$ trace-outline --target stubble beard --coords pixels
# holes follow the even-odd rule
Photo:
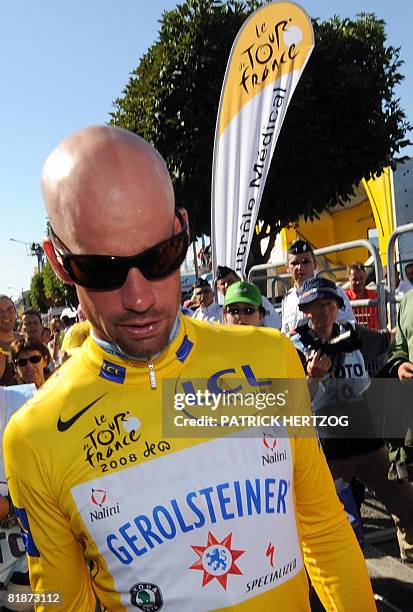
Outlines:
[[[156,336],[147,339],[139,340],[132,340],[120,338],[117,341],[117,346],[126,354],[133,358],[150,362],[153,358],[153,357],[161,352],[168,346],[171,330],[165,329]]]

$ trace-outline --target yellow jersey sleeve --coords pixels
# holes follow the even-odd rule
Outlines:
[[[49,606],[40,604],[35,609],[41,611],[46,609],[63,610],[70,612],[94,612],[96,603],[92,590],[90,574],[86,562],[82,545],[75,537],[71,529],[70,518],[64,515],[59,507],[59,502],[51,487],[47,472],[39,456],[22,436],[13,422],[7,429],[3,440],[10,493],[25,542],[29,566],[31,585],[34,592],[46,594],[58,594],[58,603]]]

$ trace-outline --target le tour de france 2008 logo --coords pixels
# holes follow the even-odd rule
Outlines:
[[[270,81],[271,74],[280,69],[282,65],[294,61],[300,52],[297,46],[302,39],[302,33],[299,27],[290,23],[292,19],[283,19],[273,25],[265,20],[255,27],[256,40],[241,52],[241,56],[239,69],[241,73],[240,85],[248,95],[255,87],[261,87],[266,80]]]

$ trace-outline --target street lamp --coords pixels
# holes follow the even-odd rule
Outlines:
[[[44,252],[42,246],[38,243],[34,242],[30,243],[13,238],[10,238],[11,241],[23,244],[26,246],[26,254],[29,256],[36,256],[38,265],[38,269],[39,273],[42,272],[44,265]]]

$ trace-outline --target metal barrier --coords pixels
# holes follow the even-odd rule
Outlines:
[[[387,249],[387,287],[388,293],[387,298],[389,305],[389,309],[390,323],[392,328],[396,326],[397,321],[396,304],[401,298],[396,296],[396,272],[394,264],[393,266],[394,254],[394,247],[396,242],[403,233],[413,232],[413,223],[412,223],[397,227],[390,237]]]
[[[271,280],[271,294],[270,298],[273,304],[277,296],[275,294],[275,285],[278,281],[283,283],[285,287],[286,291],[290,288],[291,282],[291,278],[288,273],[284,273],[279,275],[275,274],[265,275],[267,274],[254,274],[254,282],[261,280],[267,281]],[[251,271],[261,271],[261,267],[265,270],[280,266],[284,266],[285,265],[284,261],[279,263],[271,264],[264,264],[252,267],[248,275],[248,281],[251,282]]]
[[[382,265],[377,247],[371,241],[364,239],[359,239],[314,250],[315,256],[320,256],[361,247],[367,249],[371,255],[373,259],[377,288],[377,300],[365,299],[367,300],[358,300],[356,305],[366,307],[377,306],[380,327],[384,329],[387,325],[386,306],[386,299]],[[269,264],[262,264],[254,266],[249,270],[248,279],[251,283],[253,278],[265,278],[266,280],[273,279],[272,290],[276,281],[288,278],[289,274],[275,275],[257,275],[257,272],[262,272],[274,268],[285,265],[285,261],[282,261]],[[325,272],[332,272],[327,268],[318,271],[318,274]]]

